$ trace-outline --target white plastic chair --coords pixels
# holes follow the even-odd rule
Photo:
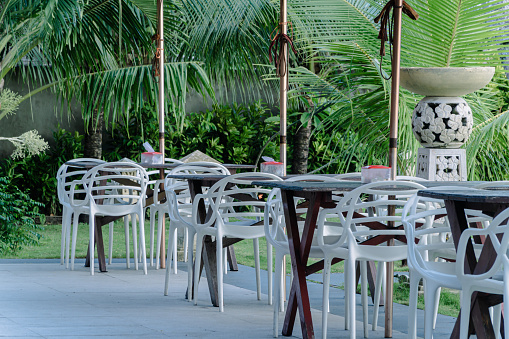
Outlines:
[[[62,206],[62,221],[61,244],[61,255],[60,262],[62,266],[64,262],[67,269],[69,266],[69,257],[72,216],[73,216],[73,209],[71,205],[69,196],[71,187],[75,181],[80,180],[87,171],[86,169],[71,166],[73,162],[90,162],[96,164],[100,164],[106,162],[98,159],[86,158],[79,158],[66,162],[58,169],[56,177],[57,181],[57,194],[59,201]],[[77,193],[86,193],[83,191],[81,192],[74,192]]]
[[[82,180],[86,194],[85,200],[81,201],[77,201],[73,200],[74,195],[77,185],[72,186],[70,196],[72,205],[78,213],[75,212],[73,235],[72,266],[74,262],[77,230],[77,216],[80,214],[89,214],[89,243],[90,267],[91,275],[94,275],[94,260],[95,216],[119,216],[130,215],[133,220],[133,244],[135,263],[135,268],[138,269],[136,224],[134,221],[136,214],[140,221],[143,221],[143,204],[145,197],[148,176],[145,170],[140,166],[134,163],[118,162],[112,162],[99,165],[88,171]],[[143,259],[144,273],[147,274],[144,228],[144,223],[140,222],[140,240],[142,244],[142,255]]]
[[[168,212],[169,207],[167,199],[165,202],[153,200],[155,204],[151,205],[150,216],[151,244],[150,260],[152,263],[153,253],[152,249],[153,239],[153,233],[155,224],[156,214],[158,223],[156,242],[156,269],[159,269],[161,241],[165,217]],[[167,174],[190,174],[199,173],[222,174],[231,174],[227,168],[220,164],[209,162],[193,162],[191,163],[182,164],[167,172]],[[155,198],[159,195],[161,186],[168,187],[180,181],[176,179],[165,178],[164,180],[159,180],[155,181],[153,194]],[[181,225],[179,227],[184,229],[184,262],[188,262],[188,242],[189,244],[188,228]],[[177,254],[177,239],[176,235],[173,239],[174,242],[173,251],[169,256],[174,258],[174,273],[177,274],[177,266],[176,262]],[[170,238],[174,229],[173,229],[170,221]],[[186,185],[187,185],[187,181],[183,181]]]
[[[267,242],[267,255],[268,287],[269,304],[273,304],[274,317],[273,318],[273,331],[274,337],[278,337],[279,332],[278,328],[279,322],[279,312],[284,310],[284,284],[285,278],[284,257],[290,254],[288,239],[285,231],[286,223],[285,225],[283,206],[280,190],[276,188],[268,196],[265,208],[264,217],[264,225],[265,235]],[[308,181],[310,180],[324,182],[336,182],[337,180],[332,177],[316,175],[302,175],[287,179],[286,181]],[[323,251],[317,246],[315,240],[315,244],[311,246],[309,258],[323,258]],[[275,270],[274,277],[277,285],[273,290],[272,271],[272,246],[275,251]],[[307,209],[297,208],[297,215],[307,212]],[[274,294],[274,303],[273,301],[272,294]]]
[[[365,240],[379,236],[404,236],[404,229],[388,229],[380,230],[372,229],[361,225],[371,222],[378,222],[386,225],[390,222],[397,226],[401,224],[401,209],[408,198],[425,187],[414,182],[396,181],[384,181],[366,184],[345,195],[336,208],[332,209],[323,209],[319,214],[317,223],[318,229],[317,239],[320,247],[324,253],[324,274],[323,295],[324,309],[326,309],[326,302],[329,298],[329,290],[331,262],[334,257],[345,259],[345,288],[346,302],[348,310],[345,315],[345,321],[349,323],[350,337],[355,339],[356,333],[355,308],[355,272],[356,262],[360,260],[361,270],[361,285],[364,325],[364,336],[368,337],[367,290],[366,261],[388,262],[406,259],[407,255],[407,247],[405,243],[397,243],[393,246],[386,246],[384,242],[376,246],[361,244]],[[334,240],[327,236],[327,230],[325,226],[326,217],[332,213],[336,214],[340,219],[343,226],[343,233]],[[325,339],[327,332],[327,313],[323,313],[322,322],[323,327],[322,332]],[[367,195],[375,196],[379,199],[371,201],[362,200]],[[387,211],[390,206],[394,207],[397,211],[392,216]],[[391,195],[395,199],[386,199]]]
[[[150,205],[144,207],[149,210],[150,230],[150,250],[149,261],[151,268],[154,264],[154,247],[155,225],[156,216],[157,216],[158,224],[164,223],[165,209],[166,205],[162,203],[156,198],[154,198],[154,202]],[[160,178],[160,171],[158,170],[146,171],[149,176],[150,180],[147,187],[154,189],[154,197],[157,197],[159,192],[159,184],[163,182]],[[165,164],[174,165],[180,165],[184,163],[180,160],[169,158],[165,158]],[[159,262],[160,261],[156,260],[156,269],[160,268],[159,267]],[[167,174],[171,172],[171,170],[165,170],[164,173]],[[156,239],[159,241],[156,241],[160,243],[160,239]],[[157,251],[161,251],[159,247]]]
[[[167,177],[165,180],[165,186],[167,211],[170,219],[170,226],[168,236],[168,249],[164,295],[168,295],[168,291],[172,258],[173,260],[173,272],[177,274],[177,229],[180,228],[184,229],[184,254],[187,258],[188,278],[188,290],[190,294],[192,284],[194,239],[196,233],[194,227],[192,227],[192,202],[187,181]],[[229,175],[230,173],[223,165],[211,163],[206,163],[201,162],[201,166],[196,163],[191,163],[179,166],[173,170],[168,174],[192,174]],[[158,238],[160,231],[158,228]]]
[[[256,225],[264,216],[263,209],[265,205],[265,201],[257,199],[258,194],[270,194],[270,190],[260,188],[252,186],[242,178],[248,177],[254,180],[274,180],[281,181],[281,178],[273,174],[256,172],[257,173],[243,173],[235,174],[221,180],[211,187],[207,194],[198,194],[193,202],[192,222],[197,234],[194,280],[194,301],[197,305],[197,298],[203,240],[206,235],[215,236],[216,246],[218,300],[220,313],[224,311],[223,296],[223,237],[229,237],[247,239],[253,239],[254,244],[257,287],[257,298],[261,299],[258,238],[263,237],[265,233],[263,225]],[[211,210],[211,218],[203,223],[197,220],[199,205],[203,201]],[[248,201],[244,200],[240,201],[233,198],[238,194],[250,195],[255,199]]]
[[[468,338],[470,319],[471,298],[473,293],[477,291],[494,294],[502,294],[504,305],[509,305],[509,259],[507,254],[509,242],[509,227],[507,224],[509,216],[509,209],[506,209],[494,218],[488,227],[484,229],[470,228],[463,231],[458,244],[458,249],[456,265],[456,273],[459,279],[463,291],[461,300],[460,338]],[[490,241],[497,255],[492,267],[484,273],[478,274],[465,273],[465,269],[466,251],[474,236],[485,236],[485,242]],[[493,328],[499,329],[501,309],[501,305],[497,305],[494,309]],[[509,332],[509,319],[507,315],[504,318],[504,337],[508,338]]]

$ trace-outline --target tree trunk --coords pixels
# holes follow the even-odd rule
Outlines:
[[[292,174],[303,174],[307,173],[309,150],[310,139],[312,124],[309,120],[306,126],[302,125],[299,127],[294,137],[293,157],[292,166]]]
[[[98,115],[96,110],[95,115],[97,117],[93,117],[89,123],[89,125],[85,132],[84,143],[84,157],[89,158],[93,158],[102,159],[102,134],[104,122],[103,115],[104,117],[102,110]]]

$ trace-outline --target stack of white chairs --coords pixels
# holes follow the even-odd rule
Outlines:
[[[160,254],[162,234],[166,216],[169,212],[169,204],[168,199],[162,201],[155,198],[165,191],[166,187],[170,187],[175,184],[179,183],[187,185],[187,181],[180,181],[176,179],[155,180],[153,189],[154,203],[150,209],[151,250],[150,257],[150,261],[152,266],[153,254],[152,246],[153,244],[153,239],[156,216],[157,216],[156,256],[156,269],[160,268]],[[211,162],[193,162],[189,163],[183,163],[179,165],[171,170],[166,172],[166,174],[184,174],[207,173],[212,169],[210,174],[222,174],[229,175],[230,173],[227,168],[220,164]],[[188,228],[180,226],[184,231],[184,262],[188,262]],[[174,273],[177,274],[177,266],[176,262],[177,254],[177,236],[171,239],[174,241],[173,252],[168,254],[168,257],[174,258]],[[176,230],[171,224],[170,218],[170,235],[172,230]],[[173,224],[178,226],[178,221]]]
[[[69,268],[69,257],[71,229],[72,218],[74,213],[73,206],[71,206],[69,197],[71,188],[76,182],[80,181],[87,171],[86,169],[79,167],[73,167],[72,163],[81,162],[79,163],[88,162],[96,164],[106,163],[103,161],[98,159],[86,158],[79,158],[67,162],[62,165],[57,172],[56,178],[57,180],[57,194],[59,201],[62,206],[62,221],[61,244],[61,257],[60,262],[62,266],[65,260],[65,267]],[[75,191],[75,194],[80,194],[85,195],[85,190],[80,191]]]
[[[192,286],[193,264],[193,256],[196,231],[192,225],[192,202],[188,184],[186,180],[181,180],[167,177],[165,180],[165,189],[168,207],[167,211],[170,219],[170,226],[168,236],[168,251],[164,295],[168,295],[169,280],[173,261],[173,272],[177,274],[177,231],[179,228],[184,230],[184,256],[187,257],[188,281],[188,290],[190,295]],[[172,170],[168,175],[177,174],[223,175],[230,175],[229,169],[220,164],[205,162],[193,162],[178,167]]]
[[[158,198],[161,186],[160,186],[163,181],[160,178],[160,170],[154,170],[150,171],[146,171],[149,177],[148,189],[149,188],[154,190],[154,198],[153,203],[144,208],[149,210],[150,230],[150,250],[149,261],[151,268],[154,264],[154,247],[155,225],[156,219],[159,225],[164,223],[166,204],[162,203]],[[178,166],[183,164],[183,162],[179,160],[170,158],[165,158],[165,164]],[[156,268],[160,268],[158,262],[156,259]],[[165,170],[164,173],[167,174],[172,170]]]
[[[133,231],[133,244],[135,268],[138,269],[137,250],[137,237],[136,224],[134,220],[136,216],[142,221],[144,212],[143,208],[146,191],[146,186],[149,180],[146,171],[140,166],[134,163],[124,162],[113,162],[98,165],[87,172],[81,181],[71,186],[70,195],[70,204],[74,210],[71,268],[74,269],[74,263],[77,233],[78,218],[80,214],[89,214],[89,241],[90,269],[92,276],[94,272],[95,216],[119,216],[131,215]],[[140,222],[140,239],[143,259],[144,273],[147,274],[146,259],[144,223]],[[85,200],[76,200],[76,193],[82,190],[86,191]],[[126,232],[126,261],[129,262],[128,248],[129,248],[128,234]]]

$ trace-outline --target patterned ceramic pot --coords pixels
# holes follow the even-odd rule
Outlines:
[[[472,131],[473,124],[472,111],[464,99],[457,97],[424,97],[418,104],[413,111],[412,124],[414,135],[423,147],[432,148],[459,148],[467,141]]]

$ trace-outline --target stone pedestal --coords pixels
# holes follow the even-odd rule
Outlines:
[[[467,181],[466,158],[466,149],[449,149],[427,148],[419,148],[418,152],[417,167],[417,176],[432,181]]]

